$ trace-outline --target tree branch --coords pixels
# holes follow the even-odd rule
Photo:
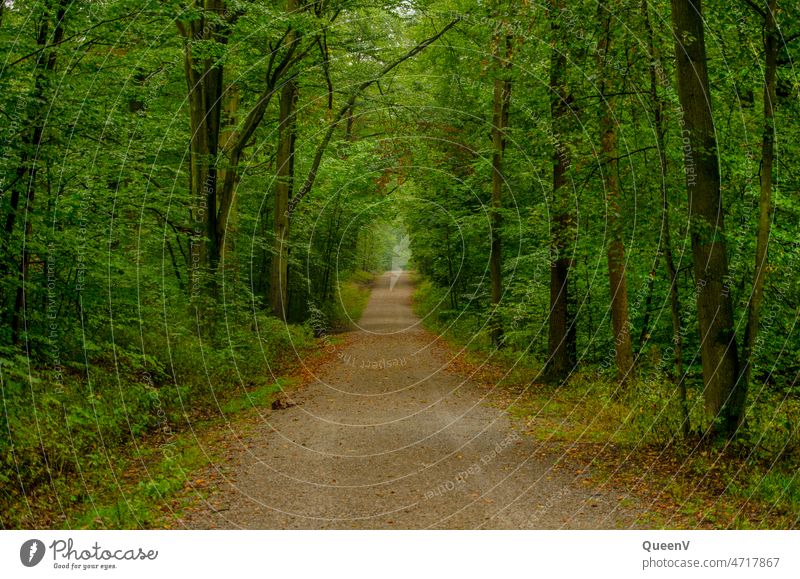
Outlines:
[[[75,33],[69,36],[43,46],[25,55],[20,57],[8,65],[8,67],[12,67],[45,50],[70,41],[75,38],[84,36],[88,32],[105,24],[119,21],[127,18],[136,17],[145,10],[140,10],[140,11],[115,18],[103,20],[81,31]]]
[[[333,111],[333,97],[334,89],[330,75],[330,61],[327,42],[327,36],[324,29],[322,35],[317,37],[317,39],[323,61],[323,70],[328,90],[328,110]]]
[[[787,45],[797,39],[800,38],[800,32],[797,32],[783,39],[783,45]]]
[[[318,146],[309,172],[301,188],[296,195],[292,197],[288,209],[290,215],[299,203],[310,191],[313,187],[322,158],[336,128],[353,105],[360,94],[406,60],[412,58],[432,44],[458,23],[461,18],[456,18],[445,26],[442,30],[433,36],[421,42],[404,55],[384,66],[374,78],[365,81],[358,85],[336,116],[330,123],[326,132]]]
[[[766,14],[764,10],[751,0],[744,0],[744,2],[760,15],[762,18],[766,18]]]

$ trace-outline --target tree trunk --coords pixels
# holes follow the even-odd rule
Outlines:
[[[742,380],[745,387],[749,382],[752,364],[752,356],[758,334],[765,278],[768,264],[768,247],[771,224],[772,200],[772,178],[774,159],[774,117],[777,59],[779,44],[778,31],[775,18],[777,0],[769,0],[766,7],[764,27],[765,71],[763,95],[764,123],[762,139],[762,155],[760,171],[760,187],[759,216],[756,243],[755,265],[753,279],[753,286],[748,308],[748,314],[743,343],[742,365]]]
[[[218,201],[219,209],[216,223],[217,227],[217,237],[220,244],[220,257],[225,263],[226,271],[236,271],[235,263],[228,263],[231,258],[228,253],[234,249],[233,243],[237,229],[236,214],[236,206],[234,193],[235,185],[239,182],[235,167],[229,165],[218,168],[218,181],[224,185],[218,192]],[[225,96],[222,114],[222,123],[219,148],[220,152],[229,150],[237,140],[238,134],[236,129],[238,125],[240,95],[237,85],[233,84],[228,86],[224,92]],[[234,184],[229,190],[224,186],[230,180]],[[218,158],[223,159],[223,155],[218,155]]]
[[[217,225],[217,187],[218,181],[217,156],[219,149],[223,88],[223,66],[209,57],[198,63],[193,56],[193,42],[212,40],[223,44],[227,42],[226,32],[215,17],[221,18],[226,10],[224,0],[205,0],[201,5],[204,15],[186,24],[178,21],[178,27],[185,40],[184,61],[187,83],[191,138],[190,143],[190,192],[194,223],[194,233],[190,242],[190,294],[194,298],[209,290],[213,293],[213,277],[219,261],[221,242]]]
[[[675,379],[679,389],[679,396],[683,417],[683,434],[688,435],[691,427],[689,416],[688,401],[682,359],[682,331],[680,315],[681,311],[677,273],[675,266],[671,240],[670,212],[667,182],[667,158],[665,144],[666,127],[663,118],[664,102],[658,91],[659,70],[665,83],[666,82],[661,55],[656,48],[653,30],[649,15],[649,5],[647,0],[643,0],[642,8],[647,36],[650,61],[649,71],[650,81],[650,94],[653,105],[654,122],[659,159],[662,211],[661,233],[659,241],[659,253],[663,252],[669,281],[670,309],[673,334],[672,338]],[[643,331],[647,330],[645,324]]]
[[[723,209],[721,197],[719,165],[710,98],[701,0],[672,0],[672,18],[675,37],[679,99],[683,110],[681,121],[692,247],[696,285],[697,316],[699,324],[706,413],[714,420],[711,431],[724,436],[733,436],[742,420],[746,390],[739,380],[739,363],[733,321],[733,311],[729,290],[728,264],[724,234]]]
[[[551,126],[553,145],[553,180],[551,236],[551,249],[550,302],[548,344],[548,359],[545,372],[549,380],[561,382],[567,378],[575,363],[575,334],[569,282],[569,275],[574,260],[567,254],[574,236],[575,221],[570,204],[567,176],[571,161],[569,152],[564,142],[570,111],[570,99],[567,86],[567,60],[564,50],[566,33],[561,26],[560,13],[563,9],[563,0],[550,0],[551,51],[550,62],[550,96]]]
[[[600,132],[602,159],[607,207],[607,229],[609,237],[607,255],[611,297],[611,313],[618,380],[625,382],[633,373],[633,354],[629,319],[624,240],[623,242],[617,160],[616,132],[614,114],[614,97],[610,95],[611,91],[610,70],[606,63],[611,59],[611,8],[606,0],[601,0],[598,4],[598,13],[600,28],[600,35],[598,43],[598,74],[602,113],[600,120]]]
[[[504,22],[499,22],[493,40],[494,45],[493,60],[495,76],[494,80],[492,128],[491,132],[493,148],[492,164],[491,229],[490,265],[492,310],[490,321],[491,340],[494,347],[499,347],[502,340],[503,330],[497,309],[502,296],[502,246],[500,229],[502,224],[501,210],[502,206],[502,193],[504,185],[503,160],[506,141],[504,132],[507,128],[511,86],[509,75],[511,64],[512,36],[503,32]]]
[[[288,311],[288,274],[290,219],[289,204],[292,194],[294,178],[295,118],[295,109],[297,98],[297,89],[293,80],[288,80],[281,89],[277,161],[277,171],[274,204],[274,248],[272,259],[270,286],[270,303],[273,314],[281,320],[286,320]]]
[[[37,169],[36,165],[39,156],[44,134],[46,108],[48,104],[46,93],[50,81],[49,74],[56,69],[57,52],[51,48],[47,53],[42,55],[37,63],[35,73],[34,95],[37,105],[33,118],[34,125],[29,138],[25,140],[26,150],[23,150],[14,188],[12,190],[11,205],[6,224],[6,242],[10,243],[19,206],[20,191],[19,187],[25,184],[25,218],[23,235],[22,254],[18,270],[18,278],[11,320],[11,339],[14,344],[18,343],[22,327],[26,303],[25,283],[28,277],[31,254],[30,249]],[[56,46],[62,42],[64,34],[64,20],[70,0],[62,0],[47,6],[48,11],[54,9],[56,14],[46,13],[37,35],[37,45],[44,47],[48,46],[49,20],[53,16],[55,20],[51,46]]]

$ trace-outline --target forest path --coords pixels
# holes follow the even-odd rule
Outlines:
[[[462,528],[624,528],[635,526],[640,511],[615,490],[594,487],[587,479],[587,466],[570,462],[543,442],[519,432],[504,411],[489,404],[493,394],[487,386],[473,382],[449,367],[453,354],[424,329],[411,307],[412,284],[406,272],[388,272],[378,279],[357,330],[352,331],[332,361],[319,370],[315,380],[291,395],[296,405],[266,415],[223,464],[214,465],[222,481],[176,523],[187,528],[254,528],[258,529],[333,528]]]

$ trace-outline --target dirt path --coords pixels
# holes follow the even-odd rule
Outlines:
[[[640,511],[620,493],[587,485],[585,469],[559,460],[560,456],[534,438],[518,433],[506,414],[487,403],[488,390],[448,368],[448,351],[424,330],[410,307],[411,287],[408,275],[389,272],[379,279],[357,330],[348,336],[347,343],[317,375],[317,380],[293,395],[296,406],[274,412],[255,429],[228,465],[221,465],[226,479],[178,523],[187,528],[256,528],[261,529],[338,528],[626,528],[634,525]]]

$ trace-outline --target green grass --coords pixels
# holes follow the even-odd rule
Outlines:
[[[615,393],[616,385],[589,372],[577,373],[566,387],[524,383],[508,386],[511,393],[520,396],[507,407],[509,414],[523,426],[527,433],[541,440],[559,444],[587,446],[587,458],[594,461],[599,477],[613,484],[642,484],[642,473],[647,473],[645,483],[659,496],[658,505],[664,498],[678,509],[680,520],[665,512],[652,519],[673,526],[728,528],[797,528],[800,509],[800,478],[797,455],[786,455],[779,461],[763,459],[745,439],[734,442],[726,448],[704,441],[696,434],[683,438],[680,425],[681,415],[672,384],[666,381],[658,383],[634,381],[621,397]],[[690,400],[691,414],[703,414],[702,399]],[[612,444],[614,451],[608,452],[607,444]]]
[[[359,270],[345,277],[338,285],[336,298],[330,306],[327,314],[330,326],[335,330],[342,330],[351,328],[359,321],[368,302],[374,282],[378,274]]]
[[[470,312],[456,312],[449,309],[450,305],[445,290],[437,287],[428,280],[415,273],[412,278],[416,288],[413,295],[413,308],[416,314],[424,320],[424,325],[431,331],[441,335],[445,338],[466,347],[472,351],[484,351],[491,347],[491,340],[487,330],[482,327],[481,321],[478,316]]]
[[[92,498],[90,506],[82,509],[78,508],[66,526],[73,528],[130,529],[151,528],[157,525],[164,516],[159,507],[185,488],[191,477],[191,473],[208,465],[215,457],[200,450],[196,445],[196,441],[191,433],[184,433],[169,445],[169,452],[164,452],[164,448],[148,448],[136,458],[148,464],[147,471],[139,481],[133,480],[118,486],[100,486]]]
[[[276,394],[296,384],[297,380],[289,378],[279,378],[276,382],[258,387],[238,397],[232,398],[222,406],[222,411],[226,414],[230,414],[237,413],[250,408],[265,408],[269,406],[275,398]]]

